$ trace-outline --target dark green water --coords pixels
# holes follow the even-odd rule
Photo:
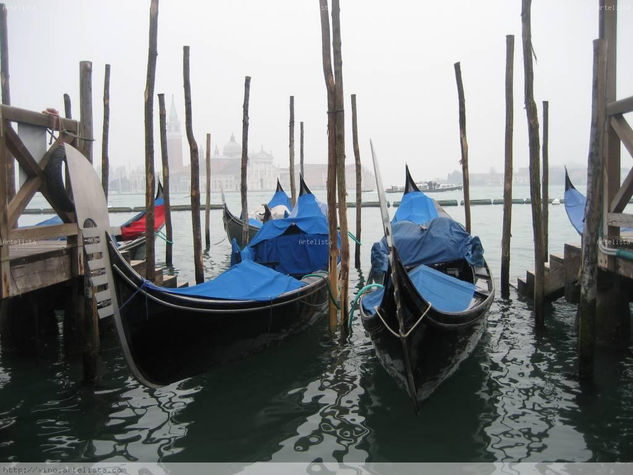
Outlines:
[[[633,461],[633,348],[597,353],[595,383],[581,387],[576,377],[575,307],[560,300],[548,306],[545,331],[536,334],[529,304],[513,294],[510,301],[497,299],[490,312],[486,330],[474,353],[421,407],[416,417],[406,395],[382,369],[358,320],[354,320],[352,336],[345,342],[331,336],[326,328],[326,317],[306,332],[260,354],[158,390],[143,388],[131,377],[113,337],[104,337],[102,352],[102,378],[95,389],[81,384],[81,361],[64,359],[61,332],[44,339],[39,355],[27,358],[0,351],[0,461],[155,461],[310,462],[315,460],[353,462],[412,461],[434,462],[495,461],[503,462],[580,461]],[[473,207],[473,228],[481,235],[491,269],[498,274],[501,207]],[[531,230],[528,226],[529,206],[516,207],[513,249],[513,275],[530,266]],[[183,281],[190,276],[188,214],[179,214],[176,241],[182,243],[177,260]],[[554,232],[550,232],[551,249],[561,252],[563,241],[574,241],[561,206],[550,211]],[[364,272],[368,271],[369,244],[380,234],[377,208],[364,211]],[[219,244],[205,261],[208,275],[219,272],[225,264],[226,242]],[[212,242],[222,239],[218,213],[213,214]],[[364,282],[362,273],[352,272],[353,285],[357,288]],[[448,208],[458,219],[463,208]]]

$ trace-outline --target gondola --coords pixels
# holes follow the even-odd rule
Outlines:
[[[262,226],[263,222],[269,219],[274,219],[275,215],[284,216],[284,212],[289,213],[292,208],[290,199],[282,187],[278,178],[275,193],[271,199],[265,206],[265,213],[262,219],[249,218],[249,242],[252,240]],[[224,227],[230,243],[234,238],[239,246],[243,246],[242,237],[243,220],[231,213],[223,197],[223,219]]]
[[[146,210],[143,210],[128,220],[124,223],[120,225],[119,230],[114,236],[119,246],[121,252],[127,252],[131,259],[139,260],[145,258]],[[164,190],[162,185],[159,181],[154,203],[154,217],[155,223],[154,227],[157,232],[164,227],[165,220]],[[42,226],[58,224],[62,223],[61,218],[57,215],[53,217],[42,221],[36,224],[36,226]]]
[[[571,224],[581,236],[584,230],[584,219],[585,213],[586,197],[575,188],[570,179],[566,167],[565,170],[565,182],[564,203],[565,209]]]
[[[248,246],[233,253],[231,267],[214,279],[191,287],[171,289],[159,287],[147,281],[134,271],[121,255],[113,239],[109,239],[109,253],[119,310],[115,318],[119,318],[120,337],[124,340],[123,348],[129,348],[129,362],[138,379],[150,386],[165,385],[204,372],[214,365],[225,363],[259,351],[305,328],[325,312],[327,305],[328,228],[326,219],[315,197],[305,186],[290,217],[265,222]]]
[[[360,309],[362,323],[373,343],[376,353],[384,368],[407,391],[415,406],[429,396],[458,366],[473,350],[484,330],[488,311],[494,299],[494,282],[484,258],[480,241],[466,232],[462,225],[451,219],[439,205],[416,187],[407,167],[404,194],[398,210],[390,224],[377,160],[372,147],[372,152],[385,234],[385,238],[372,247],[372,274],[382,280],[383,288],[361,296]]]

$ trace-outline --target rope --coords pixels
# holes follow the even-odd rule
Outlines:
[[[427,308],[423,314],[419,318],[413,326],[405,333],[397,333],[391,329],[382,316],[377,306],[375,308],[376,313],[379,317],[385,326],[395,337],[404,339],[408,337],[411,333],[418,325],[428,313],[432,307],[429,303]]]
[[[122,310],[136,295],[139,292],[146,287],[147,280],[143,280],[143,282],[140,287],[138,287],[136,291],[121,305],[119,305],[119,310]]]
[[[348,328],[352,329],[351,328],[352,323],[353,319],[353,314],[357,307],[358,302],[361,296],[369,290],[379,288],[384,288],[384,286],[380,284],[375,283],[367,285],[360,289],[353,302],[348,315]]]
[[[352,231],[348,231],[348,235],[356,244],[361,245],[362,245],[361,243],[355,235],[350,232]]]
[[[302,277],[302,280],[306,278],[307,277],[317,277],[322,278],[326,281],[328,292],[330,299],[339,311],[340,310],[340,306],[339,302],[336,301],[333,295],[329,282],[328,275],[327,273],[322,274],[310,273],[312,274],[307,274]]]
[[[173,244],[173,241],[169,240],[165,234],[160,231],[155,231],[155,235],[162,239],[167,243],[169,244]]]

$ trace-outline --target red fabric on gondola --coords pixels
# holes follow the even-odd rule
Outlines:
[[[144,234],[146,230],[146,214],[144,213],[142,217],[125,226],[121,226],[121,235],[123,240],[132,240]],[[165,221],[165,212],[164,205],[154,207],[154,218],[155,224],[154,229],[157,230],[163,226]]]

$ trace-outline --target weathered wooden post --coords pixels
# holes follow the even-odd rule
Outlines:
[[[329,255],[328,269],[329,277],[329,286],[333,297],[329,302],[329,326],[331,331],[335,330],[338,324],[337,306],[338,292],[338,269],[337,262],[338,258],[337,235],[336,192],[336,133],[335,105],[334,76],[332,70],[330,30],[328,5],[327,0],[320,0],[320,14],[322,41],[323,70],[327,92],[328,116],[327,128],[328,136],[328,161],[327,184],[328,225]]]
[[[360,249],[361,234],[362,188],[362,175],[359,144],[358,139],[357,111],[356,100],[356,94],[352,94],[351,97],[352,119],[352,126],[353,146],[355,161],[356,196],[356,227],[355,231],[356,235],[355,250],[355,268],[359,269],[361,266]]]
[[[185,101],[186,133],[190,148],[191,174],[191,199],[192,221],[193,245],[194,270],[196,283],[202,283],[204,280],[204,274],[202,256],[200,213],[199,167],[199,152],[196,140],[193,134],[192,119],[191,91],[190,84],[190,50],[189,46],[183,46],[183,69],[184,83]]]
[[[549,224],[548,220],[549,212],[549,170],[548,147],[548,139],[549,105],[548,101],[542,101],[543,113],[543,129],[542,158],[543,165],[542,176],[542,197],[543,243],[543,254],[544,262],[548,262],[548,236]]]
[[[347,332],[348,318],[349,258],[350,254],[349,247],[346,194],[345,156],[344,98],[343,83],[342,62],[339,0],[332,0],[332,29],[334,73],[335,79],[335,107],[336,129],[336,155],[338,203],[341,249],[340,272],[340,297],[339,301],[343,328]]]
[[[72,118],[72,112],[71,99],[69,95],[70,94],[65,93],[63,96],[64,104],[65,116],[68,120]]]
[[[92,96],[92,63],[89,61],[80,61],[80,111],[81,133],[80,132],[81,139],[78,143],[79,149],[88,160],[93,164],[93,157],[92,153],[93,145],[93,119]]]
[[[458,93],[459,111],[460,143],[461,153],[461,160],[463,179],[463,188],[465,215],[465,227],[467,232],[471,233],[471,215],[470,210],[469,187],[468,151],[466,127],[465,102],[460,63],[456,62],[454,66]]]
[[[96,381],[97,377],[98,359],[100,347],[98,316],[95,301],[92,294],[92,288],[88,276],[84,273],[82,293],[86,298],[77,298],[77,304],[84,306],[76,315],[79,320],[77,325],[83,340],[82,351],[84,380],[89,383]],[[93,134],[92,81],[92,63],[88,61],[80,61],[80,138],[78,142],[78,148],[92,164]]]
[[[102,165],[101,169],[102,177],[102,185],[107,203],[108,198],[109,178],[109,160],[108,153],[109,131],[109,117],[110,113],[109,100],[110,70],[110,64],[106,64],[105,66],[103,100],[103,116],[102,139]]]
[[[295,174],[295,156],[294,137],[295,135],[294,130],[295,126],[294,119],[294,96],[290,96],[289,105],[289,172],[291,195],[291,202],[294,206],[297,198]]]
[[[544,272],[542,212],[540,182],[541,184],[539,149],[539,131],[538,114],[533,93],[533,69],[532,56],[533,52],[531,38],[531,0],[522,0],[522,42],[523,46],[525,106],[528,126],[530,169],[530,189],[535,255],[534,288],[534,303],[535,319],[537,327],[544,326]]]
[[[514,47],[514,35],[506,35],[506,63],[505,86],[505,159],[504,182],[504,201],[502,235],[501,268],[501,294],[502,298],[509,298],[510,251],[511,233],[512,203],[513,154],[513,69]]]
[[[163,189],[163,194],[165,214],[166,255],[166,265],[171,268],[173,264],[172,253],[172,242],[173,238],[172,227],[170,201],[169,161],[168,154],[168,150],[166,132],[166,110],[164,93],[158,94],[159,104],[159,120],[162,167]]]
[[[5,4],[0,4],[0,39],[1,43],[0,52],[1,56],[0,61],[0,72],[1,86],[2,104],[11,105],[10,94],[9,54],[8,41],[8,33],[7,8]],[[7,198],[10,199],[15,195],[15,160],[9,155],[7,155],[6,167],[7,177]]]
[[[146,254],[145,277],[152,282],[155,278],[155,236],[154,197],[155,183],[153,130],[153,106],[157,52],[158,0],[152,0],[150,7],[149,41],[146,84],[144,100],[145,144],[145,163],[146,185],[145,193],[146,213],[146,228],[145,232]]]
[[[304,166],[304,123],[302,120],[300,123],[300,171],[301,175],[305,177]]]
[[[593,365],[595,334],[595,321],[596,315],[598,242],[602,205],[603,183],[603,159],[606,116],[606,99],[605,95],[606,75],[606,39],[593,40],[594,56],[590,142],[588,158],[587,197],[582,247],[583,248],[580,281],[580,299],[578,312],[579,375],[581,379],[590,379],[593,375]]]
[[[211,163],[210,159],[211,157],[211,134],[207,132],[206,139],[206,185],[205,189],[206,193],[205,200],[205,247],[207,251],[210,249],[210,196],[211,192],[210,188],[211,180],[211,169],[210,171]]]
[[[241,214],[243,222],[242,233],[242,246],[246,246],[249,241],[248,207],[247,198],[247,177],[248,155],[248,137],[249,117],[248,113],[249,107],[250,83],[251,77],[246,75],[244,86],[243,119],[242,142],[241,169],[241,187],[240,185],[242,212]]]

